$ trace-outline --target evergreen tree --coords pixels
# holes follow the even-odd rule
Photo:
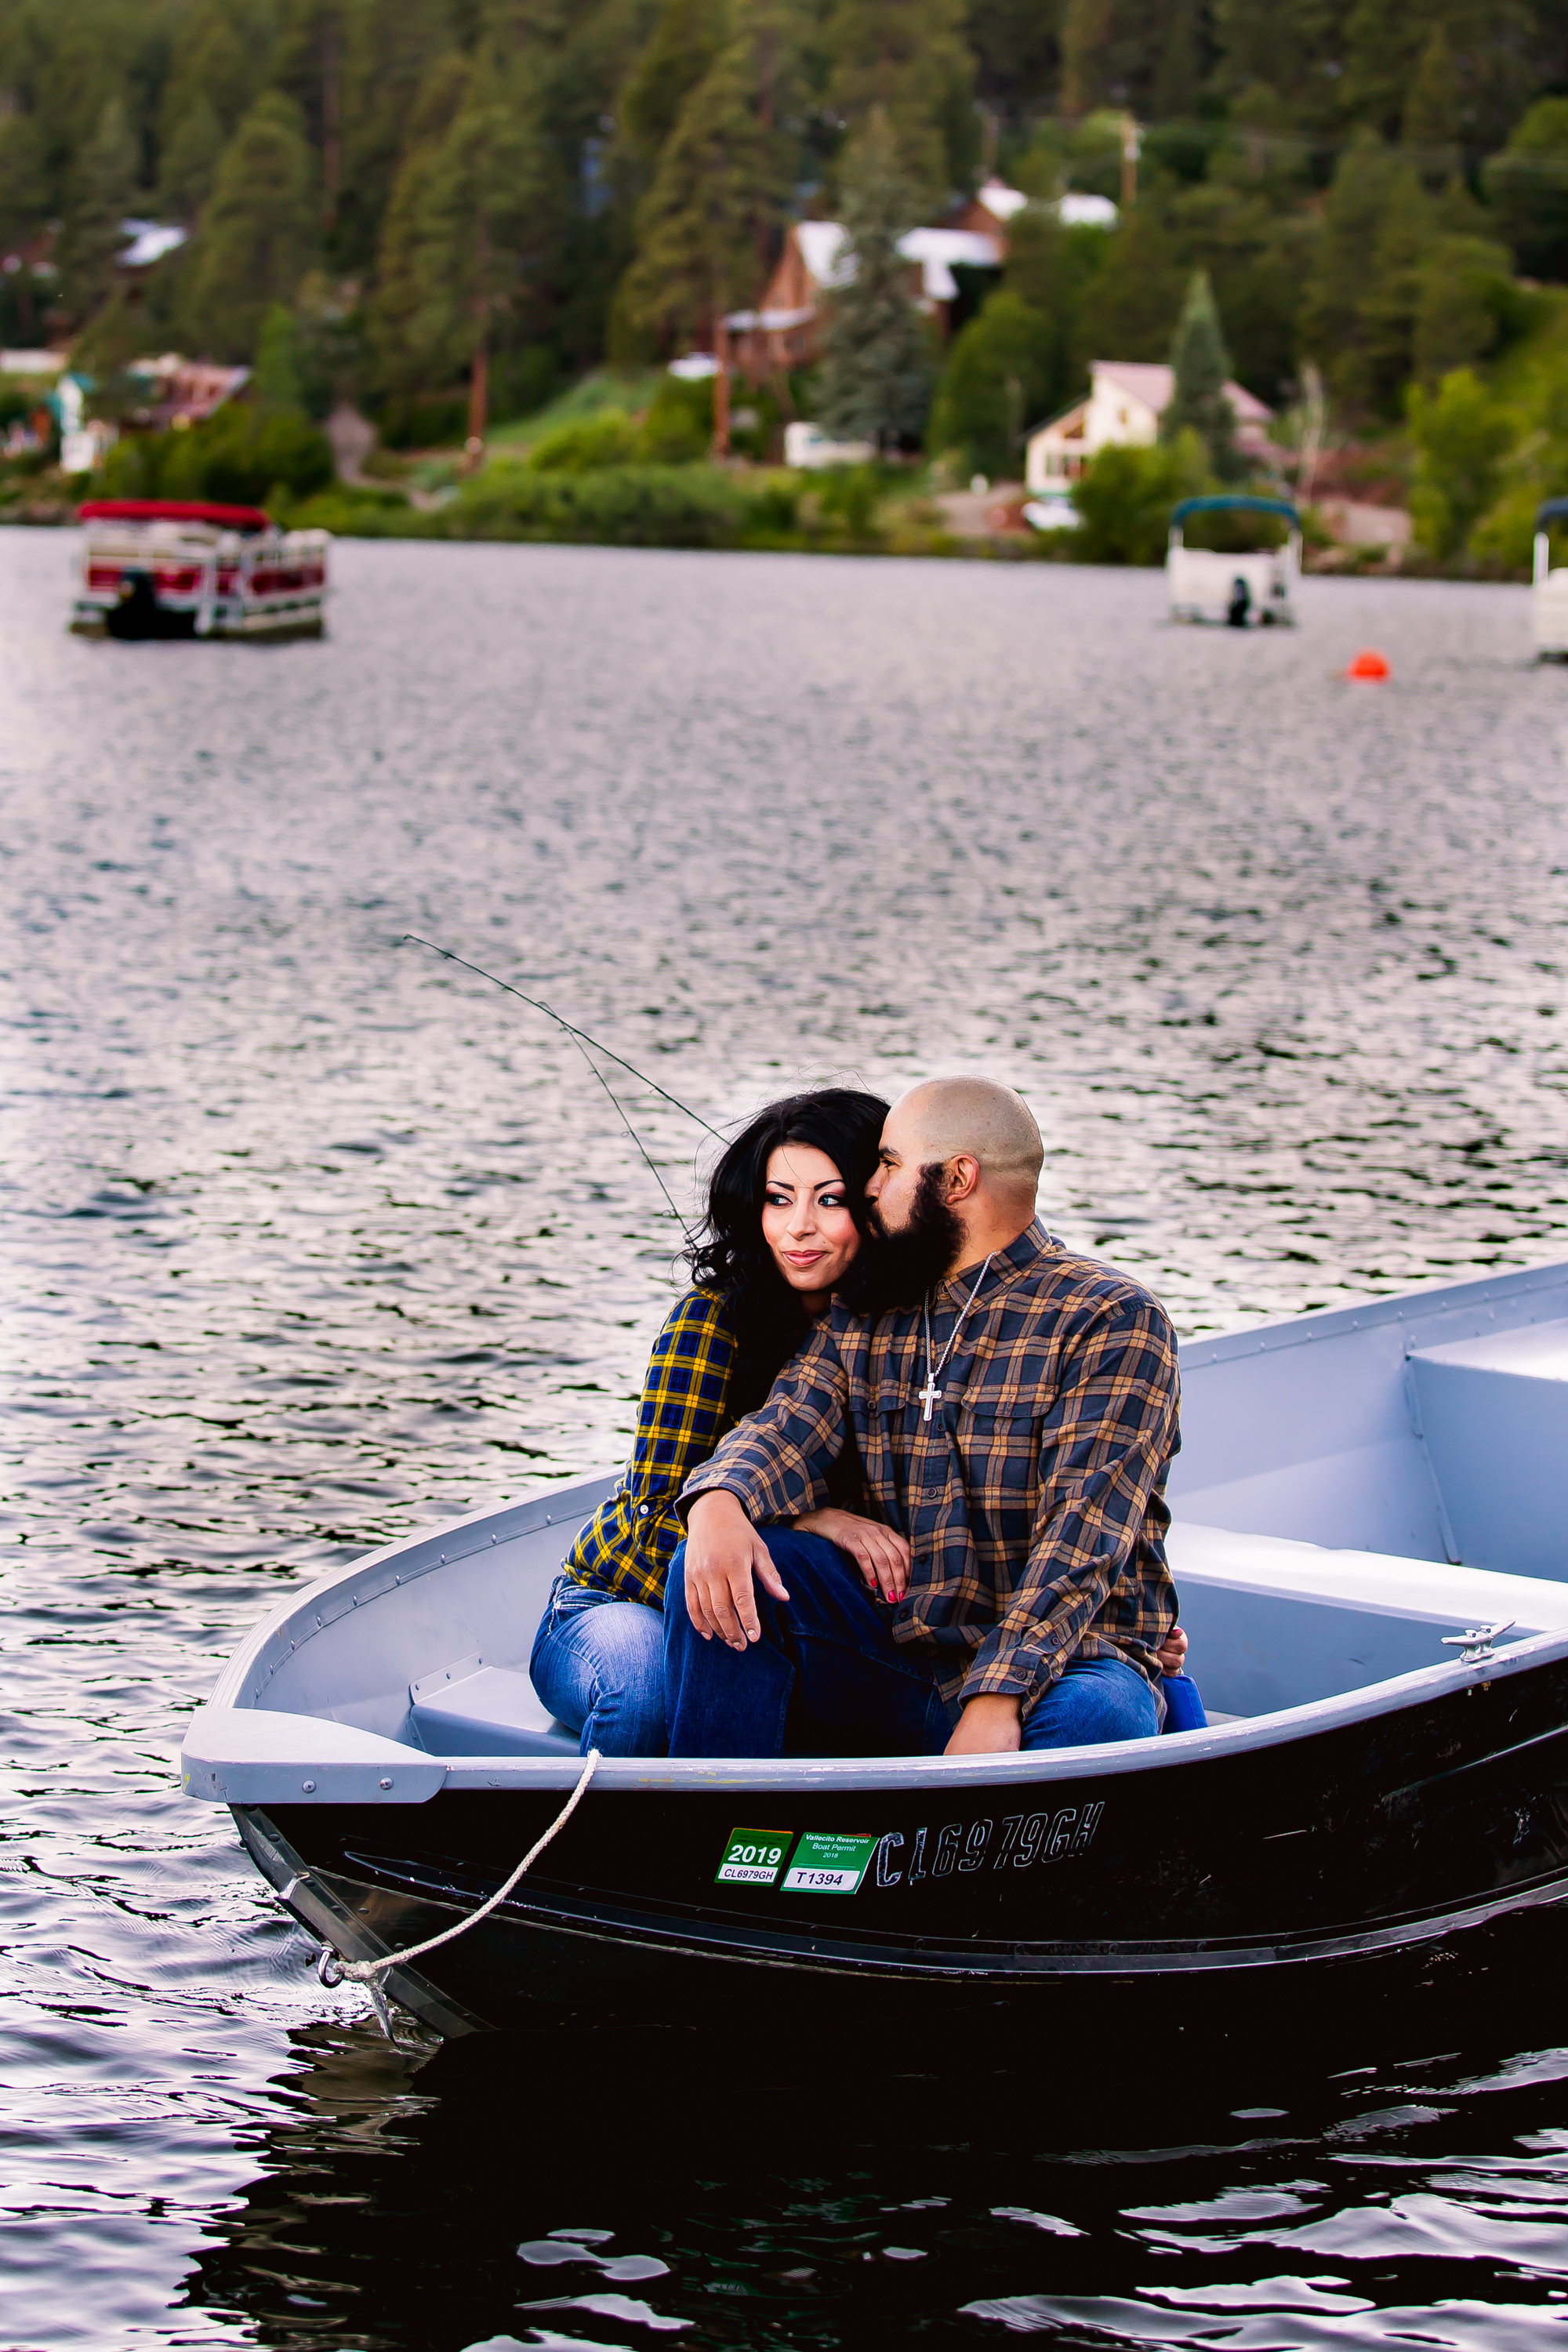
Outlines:
[[[856,134],[878,113],[888,126],[899,170],[913,189],[914,218],[971,182],[978,151],[978,121],[973,109],[973,61],[963,37],[963,0],[834,0],[823,36],[830,68],[827,100],[830,110]]]
[[[1483,178],[1495,216],[1522,270],[1531,275],[1558,280],[1568,278],[1568,98],[1553,96],[1537,100],[1512,131],[1503,151],[1488,163]]]
[[[1432,246],[1435,230],[1431,202],[1415,168],[1406,162],[1397,168],[1384,210],[1360,306],[1360,347],[1353,365],[1343,368],[1341,379],[1348,394],[1390,415],[1397,415],[1405,384],[1412,373],[1416,318],[1420,307],[1423,263]]]
[[[276,26],[273,0],[195,0],[195,5],[174,17],[168,68],[159,110],[159,147],[165,163],[185,126],[197,112],[211,114],[225,142],[268,85],[275,48]]]
[[[348,0],[342,26],[342,172],[334,249],[340,267],[359,271],[371,267],[419,97],[432,70],[453,45],[452,12],[447,0]]]
[[[787,146],[777,126],[782,99],[795,68],[795,24],[765,0],[749,0],[738,12],[738,30],[686,102],[663,152],[653,185],[638,210],[638,255],[626,282],[629,314],[664,337],[707,338],[721,312],[754,304],[760,295],[787,191]]]
[[[899,241],[919,217],[915,192],[901,170],[893,128],[881,115],[874,115],[845,162],[840,215],[853,271],[830,299],[823,343],[820,391],[820,420],[829,434],[886,449],[921,435],[931,401],[932,361],[931,331],[917,307],[911,266],[898,250]]]
[[[375,291],[370,306],[370,333],[378,388],[404,395],[420,390],[446,390],[456,378],[457,362],[443,374],[416,323],[423,306],[427,216],[443,145],[468,97],[473,74],[469,61],[455,50],[447,53],[426,74],[411,113],[405,146],[383,224],[375,268]]]
[[[1370,131],[1363,131],[1345,147],[1324,202],[1315,264],[1305,288],[1300,334],[1305,354],[1317,362],[1337,397],[1356,403],[1369,397],[1364,344],[1365,308],[1374,253],[1400,167],[1395,155]]]
[[[220,359],[248,362],[256,352],[264,318],[274,302],[290,302],[310,260],[316,238],[316,178],[299,107],[279,92],[264,94],[245,117],[225,152],[191,257],[185,294],[186,320],[195,345]]]
[[[663,0],[652,31],[622,87],[618,106],[618,130],[628,149],[649,171],[655,169],[688,100],[703,81],[725,44],[729,27],[728,0]]]
[[[84,323],[108,298],[112,288],[115,262],[125,243],[122,223],[132,208],[137,172],[137,152],[120,99],[109,99],[72,178],[71,199],[62,227],[56,256],[64,306],[74,323]]]
[[[1188,277],[1160,204],[1158,189],[1149,189],[1134,209],[1107,238],[1104,263],[1084,292],[1082,317],[1084,359],[1156,361],[1165,359],[1184,298]]]
[[[1418,267],[1412,351],[1413,375],[1426,387],[1485,357],[1497,344],[1510,290],[1510,259],[1505,248],[1484,237],[1461,234],[1437,236],[1426,249]]]
[[[1440,22],[1432,29],[1404,106],[1401,129],[1403,142],[1424,177],[1430,183],[1443,183],[1459,169],[1462,124],[1459,87],[1452,48],[1445,26]]]
[[[1184,432],[1195,432],[1203,445],[1212,471],[1222,481],[1240,479],[1247,468],[1235,444],[1235,415],[1226,388],[1230,376],[1230,362],[1206,270],[1194,271],[1169,354],[1173,381],[1172,396],[1160,419],[1160,440],[1173,445]]]
[[[224,131],[209,100],[199,92],[180,119],[162,155],[158,195],[159,211],[187,226],[195,223],[212,191],[225,143]]]
[[[48,194],[43,142],[37,125],[30,117],[17,113],[0,117],[0,252],[9,252],[30,237],[43,224],[48,214]]]
[[[1005,286],[995,292],[954,339],[943,367],[932,411],[928,446],[962,451],[963,468],[995,478],[1012,476],[1020,466],[1026,433],[1054,410],[1061,373],[1058,331],[1051,316],[1033,309]]]
[[[550,167],[540,131],[536,94],[521,65],[505,71],[492,60],[477,63],[447,130],[401,177],[395,203],[397,252],[392,256],[403,345],[397,373],[412,384],[443,388],[466,376],[469,383],[469,436],[482,440],[488,415],[488,382],[492,351],[526,297],[529,256],[559,233],[549,215]],[[390,320],[385,307],[379,321],[384,339]],[[447,87],[463,88],[459,78],[447,72]]]
[[[265,413],[304,414],[304,404],[299,359],[296,322],[293,311],[285,304],[276,303],[269,307],[262,324],[254,378],[254,388],[258,408]]]

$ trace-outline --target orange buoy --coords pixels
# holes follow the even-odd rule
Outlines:
[[[1345,673],[1349,678],[1362,680],[1384,680],[1390,676],[1390,666],[1385,656],[1375,648],[1363,648],[1355,655]]]

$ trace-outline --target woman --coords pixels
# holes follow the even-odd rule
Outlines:
[[[785,1098],[764,1108],[726,1150],[710,1181],[704,1235],[686,1253],[695,1285],[672,1310],[656,1341],[644,1381],[632,1460],[618,1489],[581,1532],[554,1586],[535,1642],[530,1668],[536,1693],[557,1718],[605,1755],[661,1755],[665,1752],[663,1599],[668,1564],[684,1532],[673,1506],[687,1478],[735,1422],[764,1402],[774,1379],[857,1259],[867,1230],[866,1185],[874,1170],[887,1104],[872,1095],[834,1087]],[[828,1538],[854,1559],[869,1587],[896,1601],[908,1585],[909,1547],[892,1529],[840,1505],[856,1499],[853,1465],[843,1466],[837,1502],[795,1523]]]

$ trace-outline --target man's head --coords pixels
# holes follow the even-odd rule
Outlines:
[[[896,1101],[884,1124],[877,1170],[867,1189],[881,1245],[877,1251],[877,1286],[887,1304],[907,1304],[950,1272],[1012,1244],[1034,1215],[1036,1192],[1044,1153],[1037,1126],[1019,1095],[982,1077],[962,1076],[924,1082]]]

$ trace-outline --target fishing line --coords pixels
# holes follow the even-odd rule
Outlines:
[[[417,934],[403,933],[396,945],[415,942],[490,982],[550,1018],[573,1040],[593,1076],[605,1092],[669,1206],[669,1212],[690,1240],[691,1234],[659,1171],[624,1108],[587,1050],[592,1045],[721,1142],[727,1139],[690,1108],[603,1044],[577,1027],[541,1000],[537,1000],[483,968]]]

